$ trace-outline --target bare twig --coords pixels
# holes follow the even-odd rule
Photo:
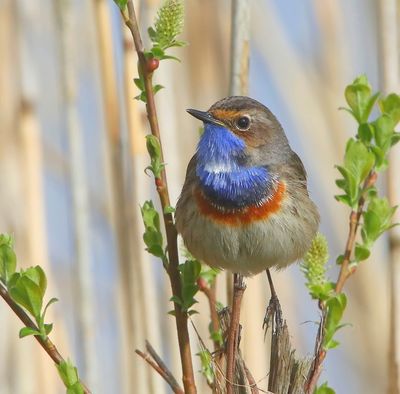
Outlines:
[[[245,363],[243,361],[244,365],[244,368],[246,375],[250,388],[252,394],[259,394],[259,390],[256,382],[250,371]]]
[[[24,324],[27,327],[29,327],[39,332],[39,328],[37,326],[22,308],[17,304],[13,300],[4,286],[0,283],[0,295]],[[59,352],[57,348],[49,338],[44,339],[38,335],[34,335],[36,339],[42,347],[54,362],[54,363],[58,365],[66,361]],[[85,394],[90,394],[90,390],[81,382]]]
[[[161,358],[157,353],[150,343],[146,339],[146,349],[150,354],[160,368],[164,371],[168,378],[170,383],[175,387],[182,391],[183,391],[180,387],[177,381],[171,372]]]
[[[164,369],[157,363],[148,355],[137,349],[134,351],[147,362],[168,384],[171,388],[174,393],[179,394],[184,394],[184,392],[177,382],[173,377],[168,370]],[[165,366],[164,362],[162,366]],[[147,348],[147,343],[146,346]]]
[[[229,330],[228,334],[227,349],[226,360],[227,358],[226,367],[226,386],[227,394],[233,394],[234,375],[236,355],[238,350],[238,340],[240,316],[240,311],[243,294],[246,288],[244,281],[243,276],[235,273],[234,276],[234,283],[233,296],[232,309]]]
[[[147,101],[146,108],[148,119],[150,125],[151,133],[161,141],[152,82],[153,73],[148,71],[146,66],[147,62],[144,53],[144,49],[140,34],[134,7],[132,0],[128,0],[127,7],[128,13],[122,12],[125,23],[131,32],[138,57],[140,70],[143,76]],[[168,271],[173,295],[177,297],[181,297],[181,283],[178,269],[179,261],[179,257],[177,243],[177,235],[173,220],[172,214],[165,211],[165,208],[169,206],[170,202],[165,171],[163,170],[160,176],[155,178],[155,184],[161,202],[167,239],[169,264]],[[187,324],[187,314],[182,311],[179,305],[174,303],[175,316],[180,352],[185,393],[194,394],[196,390],[191,356],[190,341]],[[161,147],[160,162],[164,162],[162,150]]]
[[[322,313],[317,335],[315,345],[314,353],[315,355],[311,365],[310,369],[305,386],[305,393],[312,393],[317,383],[322,370],[322,364],[324,360],[327,352],[323,349],[322,345],[324,337],[325,324],[326,318],[326,309],[321,302],[320,306]]]
[[[200,278],[197,282],[200,291],[204,293],[209,303],[211,322],[212,331],[215,333],[219,331],[220,327],[218,315],[216,308],[216,290],[214,286],[208,287],[204,279]],[[214,339],[214,351],[216,351],[220,348],[220,344]]]

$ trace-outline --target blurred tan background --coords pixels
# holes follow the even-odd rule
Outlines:
[[[165,393],[169,391],[159,376],[134,354],[134,348],[142,349],[147,338],[177,376],[181,376],[174,321],[166,312],[171,309],[169,287],[161,263],[144,252],[139,204],[150,198],[157,202],[152,179],[143,173],[148,161],[143,138],[148,131],[143,104],[133,100],[136,60],[130,37],[122,25],[117,7],[109,0],[0,0],[0,231],[14,235],[20,268],[40,264],[49,276],[48,298],[56,296],[61,301],[50,308],[48,318],[56,324],[51,336],[64,356],[76,362],[82,378],[95,393]],[[342,252],[347,234],[348,212],[334,200],[336,171],[333,166],[341,160],[346,139],[355,132],[355,122],[337,107],[344,106],[343,90],[359,73],[366,73],[375,89],[398,92],[398,2],[394,0],[278,0],[251,0],[250,59],[250,95],[267,105],[279,118],[295,151],[300,155],[308,171],[311,194],[322,214],[321,230],[328,238],[332,257],[330,273],[336,279],[335,256]],[[156,95],[171,194],[175,203],[182,185],[186,166],[197,145],[199,123],[185,114],[186,107],[205,109],[229,93],[231,5],[229,0],[186,0],[185,30],[182,38],[190,44],[176,52],[183,62],[163,61],[155,78],[166,88]],[[389,342],[390,286],[397,287],[396,244],[386,237],[378,242],[371,257],[348,282],[349,304],[344,321],[352,323],[337,335],[343,345],[329,353],[320,382],[327,380],[338,394],[397,392],[391,385],[388,351],[396,349],[393,339]],[[0,303],[0,394],[64,393],[53,364],[32,338],[18,339],[19,322],[5,303]],[[312,354],[319,309],[309,298],[298,265],[273,275],[294,344],[301,355]],[[242,343],[244,356],[260,388],[266,389],[269,354],[261,326],[269,295],[264,275],[249,280],[242,311]],[[143,35],[153,19],[160,2],[156,0],[136,1]],[[391,188],[393,201],[398,204],[399,153],[396,153],[389,177],[379,184],[383,192]],[[207,341],[208,312],[206,299],[198,294],[200,315],[192,317],[202,336]],[[218,299],[226,304],[224,278],[218,283]],[[200,346],[192,331],[193,350]],[[199,393],[208,392],[207,386],[199,384]]]

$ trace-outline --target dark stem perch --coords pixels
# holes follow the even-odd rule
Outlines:
[[[270,289],[271,296],[264,320],[263,326],[266,335],[271,326],[270,366],[268,384],[268,392],[279,394],[293,393],[300,394],[304,393],[304,387],[306,382],[307,372],[310,370],[311,360],[307,358],[301,359],[296,359],[295,350],[291,348],[290,337],[286,322],[282,317],[282,312],[280,304],[272,279],[269,269],[266,272]]]
[[[0,295],[24,324],[26,326],[39,331],[39,329],[35,323],[31,319],[23,309],[17,304],[13,300],[4,286],[0,283]],[[55,345],[53,343],[48,337],[44,340],[39,336],[35,334],[35,338],[57,366],[65,360],[59,352]],[[90,390],[80,381],[83,388],[85,394],[91,394]]]
[[[291,348],[290,337],[286,321],[283,321],[282,324],[276,324],[272,330],[270,362],[270,367],[268,385],[268,391],[276,394],[293,393],[300,394],[304,393],[304,387],[306,382],[307,372],[310,370],[311,360],[307,358],[301,359],[296,359],[295,350]]]
[[[234,281],[232,309],[227,343],[226,366],[226,394],[233,394],[235,365],[236,357],[238,350],[238,346],[240,315],[240,311],[243,294],[246,288],[244,281],[243,276],[239,274],[234,274]]]
[[[233,393],[248,393],[249,391],[253,394],[257,394],[260,392],[267,392],[258,388],[256,382],[251,373],[248,369],[244,361],[239,346],[237,349],[235,360],[234,372]],[[230,308],[226,307],[218,313],[219,320],[223,337],[225,338],[229,335],[231,322],[231,315]],[[214,389],[213,393],[225,393],[226,379],[224,380],[216,380],[214,383]],[[222,369],[219,374],[223,376]],[[225,358],[227,358],[227,354],[225,352]]]
[[[141,38],[134,7],[132,0],[128,0],[127,5],[128,14],[121,12],[125,22],[132,35],[139,62],[139,67],[144,79],[145,90],[147,99],[146,108],[151,133],[161,141],[153,89],[152,72],[149,72],[146,66],[147,60],[144,53],[144,47]],[[169,263],[167,271],[169,275],[173,296],[181,297],[181,282],[178,268],[179,264],[179,256],[177,242],[177,235],[174,223],[172,213],[165,213],[165,208],[169,206],[170,202],[165,171],[163,170],[160,177],[155,179],[155,183],[163,211],[163,215],[168,247],[168,253]],[[196,389],[191,355],[190,340],[187,324],[188,318],[187,314],[183,312],[179,306],[174,303],[175,316],[180,353],[183,377],[182,377],[185,393],[192,394],[196,393]],[[160,156],[161,162],[164,162],[163,154],[161,145],[161,152]]]
[[[179,385],[176,380],[157,354],[148,342],[146,340],[146,348],[150,354],[149,355],[137,349],[136,348],[135,353],[141,357],[161,376],[167,383],[171,388],[174,393],[179,394],[184,394],[183,389]],[[151,347],[151,351],[148,350]]]

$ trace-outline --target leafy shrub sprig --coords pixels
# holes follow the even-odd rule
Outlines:
[[[337,282],[327,280],[325,265],[328,260],[326,241],[320,234],[314,240],[310,250],[305,257],[302,269],[307,280],[306,284],[312,298],[318,300],[322,314],[314,358],[307,381],[306,392],[311,393],[316,384],[326,352],[340,344],[333,336],[343,325],[341,321],[347,302],[346,296],[343,292],[343,287],[349,276],[355,272],[360,262],[367,259],[376,240],[386,231],[395,225],[391,222],[397,207],[391,207],[387,199],[379,196],[375,185],[378,175],[387,168],[389,151],[400,139],[400,133],[395,131],[395,127],[400,120],[400,96],[393,93],[380,99],[380,92],[373,93],[366,76],[362,75],[354,80],[345,90],[345,98],[349,107],[344,109],[352,115],[358,124],[356,136],[347,141],[343,164],[336,166],[341,175],[336,184],[342,193],[335,196],[336,200],[343,203],[351,208],[349,226],[349,233],[344,253],[337,258],[336,263],[341,267]],[[316,390],[317,394],[335,393],[325,383]],[[375,119],[369,120],[375,108],[380,112]],[[358,233],[362,238],[356,241]]]

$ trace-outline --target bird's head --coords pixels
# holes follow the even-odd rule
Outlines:
[[[274,183],[279,177],[277,170],[284,163],[291,152],[288,142],[281,126],[275,117],[267,108],[257,101],[247,97],[233,96],[221,100],[214,104],[208,111],[188,110],[190,114],[204,122],[204,132],[201,137],[198,145],[196,157],[196,173],[203,191],[208,198],[222,207],[239,207],[258,203],[271,194],[274,189]]]
[[[212,105],[208,111],[202,111],[191,109],[187,110],[191,115],[204,122],[205,129],[202,139],[206,140],[208,148],[212,149],[219,146],[223,149],[231,150],[233,154],[237,154],[239,150],[252,161],[261,155],[264,160],[268,157],[272,161],[276,158],[282,157],[289,148],[288,141],[280,124],[276,118],[269,109],[257,101],[248,97],[240,96],[231,96],[223,99]],[[202,149],[200,141],[199,149]]]

